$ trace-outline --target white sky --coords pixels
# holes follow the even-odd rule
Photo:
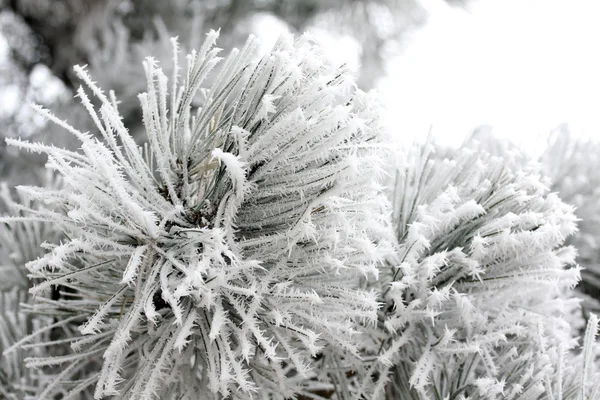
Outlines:
[[[421,0],[431,14],[428,24],[417,33],[398,58],[390,63],[388,78],[383,80],[379,88],[389,108],[389,119],[400,140],[412,140],[426,135],[431,126],[438,142],[458,145],[476,127],[482,124],[491,125],[497,134],[511,139],[534,151],[554,127],[566,121],[576,134],[600,138],[600,0],[474,0],[468,11],[451,8],[441,0]]]

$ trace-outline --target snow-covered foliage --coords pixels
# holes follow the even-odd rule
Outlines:
[[[36,259],[45,252],[41,246],[45,241],[56,241],[59,233],[48,224],[36,221],[21,221],[21,223],[12,225],[0,224],[0,302],[0,353],[4,353],[0,363],[0,398],[10,400],[32,399],[44,398],[47,381],[44,371],[26,368],[27,356],[33,354],[38,356],[49,355],[46,343],[61,334],[46,329],[22,347],[18,346],[19,342],[25,338],[32,329],[39,329],[50,326],[53,322],[51,316],[36,313],[31,296],[27,293],[31,283],[23,264]],[[39,204],[19,195],[17,203],[6,184],[1,184],[0,189],[0,208],[18,218],[23,218],[22,207],[37,208]],[[48,176],[46,180],[47,187],[57,187],[60,183]],[[42,300],[51,301],[51,295]]]
[[[576,247],[578,251],[577,262],[583,267],[582,274],[582,281],[579,287],[585,300],[584,307],[595,312],[600,311],[600,178],[598,172],[600,168],[600,145],[597,141],[578,139],[573,136],[565,126],[555,131],[550,138],[549,146],[540,159],[545,172],[550,178],[552,182],[551,188],[566,202],[575,206],[575,214],[580,220],[578,224],[579,232],[569,239],[569,243]]]
[[[393,222],[399,244],[398,258],[381,270],[380,279],[383,306],[378,319],[385,328],[374,334],[373,354],[378,356],[367,371],[371,379],[363,380],[363,394],[374,392],[377,398],[428,399],[504,399],[581,398],[582,382],[574,378],[581,370],[581,363],[567,351],[577,346],[572,315],[578,315],[578,304],[570,291],[579,281],[579,267],[574,264],[575,248],[563,245],[566,238],[576,232],[576,220],[572,209],[551,192],[533,166],[521,171],[511,170],[504,159],[463,147],[450,159],[437,158],[430,142],[404,152],[393,188]],[[587,355],[594,354],[593,341],[589,341]],[[595,322],[591,321],[589,330],[595,332]]]
[[[148,83],[147,92],[139,95],[148,142],[141,148],[133,141],[119,115],[117,98],[97,87],[83,67],[75,71],[102,104],[96,110],[82,87],[77,95],[95,123],[102,140],[75,129],[40,108],[40,113],[71,132],[82,145],[78,152],[12,139],[9,144],[48,155],[47,167],[58,172],[65,182],[62,188],[18,187],[20,193],[44,203],[40,209],[23,206],[32,220],[53,224],[64,232],[63,241],[45,244],[46,253],[26,266],[37,283],[29,292],[38,296],[59,285],[68,289],[56,300],[46,303],[45,310],[57,319],[56,326],[78,323],[79,333],[47,345],[59,347],[54,356],[28,358],[28,366],[40,368],[52,366],[57,372],[45,391],[72,399],[93,388],[94,398],[196,398],[201,393],[238,398],[261,397],[289,398],[301,392],[321,349],[347,358],[358,357],[364,340],[359,329],[377,323],[377,293],[362,289],[366,280],[376,278],[383,259],[392,249],[385,197],[378,182],[383,174],[377,101],[370,95],[357,90],[344,68],[331,65],[310,38],[283,37],[267,55],[257,58],[255,40],[251,38],[241,50],[231,52],[221,63],[209,87],[203,87],[204,79],[220,61],[214,42],[218,35],[212,31],[198,52],[189,53],[180,79],[175,41],[174,74],[168,79],[152,58],[144,63]],[[66,342],[72,350],[61,354]],[[5,218],[6,223],[21,221]]]
[[[431,141],[394,153],[383,132],[376,95],[358,91],[344,66],[333,65],[311,37],[282,37],[271,51],[261,57],[254,37],[222,59],[214,45],[219,33],[214,32],[180,64],[177,40],[173,40],[173,65],[147,58],[143,65],[147,91],[139,95],[145,140],[140,146],[123,120],[123,108],[113,90],[105,94],[83,66],[74,70],[85,85],[76,92],[95,129],[84,133],[39,106],[38,112],[73,136],[78,145],[66,148],[14,139],[6,140],[13,146],[47,156],[47,168],[61,179],[38,187],[17,187],[18,202],[5,185],[0,192],[3,210],[12,216],[0,218],[0,352],[0,397],[11,399],[198,399],[379,399],[437,400],[498,399],[597,399],[600,395],[596,341],[598,318],[590,313],[582,341],[576,336],[586,325],[573,289],[581,277],[574,245],[582,247],[581,262],[595,257],[594,226],[583,224],[584,236],[577,233],[575,210],[549,189],[550,181],[516,147],[478,136],[457,151],[436,149]],[[561,162],[546,170],[565,199],[596,196],[588,181],[572,183],[569,157],[582,149],[560,141],[544,156]],[[589,202],[573,200],[593,222],[597,215]]]

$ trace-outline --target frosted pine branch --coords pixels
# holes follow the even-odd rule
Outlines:
[[[575,138],[568,130],[561,127],[551,135],[548,148],[540,158],[541,163],[545,172],[551,179],[551,188],[558,193],[562,199],[576,207],[575,213],[580,219],[578,233],[569,239],[569,243],[576,247],[578,251],[577,261],[584,267],[582,271],[582,281],[578,288],[584,300],[584,309],[588,312],[592,311],[598,313],[600,309],[600,239],[598,235],[600,228],[600,181],[597,176],[597,172],[600,162],[598,155],[600,145],[597,141],[579,139]]]
[[[47,241],[56,241],[61,234],[50,225],[36,220],[27,220],[23,208],[36,209],[40,206],[39,202],[33,201],[25,195],[16,195],[10,191],[7,185],[3,183],[0,188],[1,204],[3,211],[13,214],[12,221],[21,220],[18,224],[0,223],[0,253],[2,261],[0,267],[0,398],[11,400],[31,398],[44,398],[52,382],[42,369],[27,369],[25,360],[27,356],[43,357],[49,355],[49,349],[45,344],[52,340],[61,340],[65,337],[55,333],[53,338],[47,326],[52,326],[52,317],[36,313],[28,290],[32,283],[37,281],[33,275],[29,281],[25,263],[35,259],[45,252],[40,246]],[[60,183],[49,173],[45,182],[49,189],[59,187]],[[27,335],[33,330],[38,332],[34,337]],[[53,291],[46,300],[57,292]]]
[[[480,150],[461,149],[446,160],[436,156],[431,142],[404,151],[393,189],[393,221],[399,243],[398,259],[380,272],[384,306],[379,318],[385,329],[375,334],[373,351],[378,357],[365,372],[366,376],[359,389],[365,395],[373,392],[375,397],[418,399],[427,398],[540,399],[562,390],[564,372],[558,373],[560,357],[571,375],[580,364],[562,353],[577,346],[572,315],[579,311],[571,290],[579,281],[579,269],[574,262],[576,251],[564,245],[565,239],[577,231],[573,209],[548,190],[543,178],[531,166],[520,171],[511,169],[511,163]]]
[[[66,232],[64,242],[53,244],[45,255],[27,264],[32,274],[45,280],[31,290],[39,294],[60,282],[73,292],[43,306],[61,318],[84,315],[79,328],[77,352],[52,359],[30,359],[31,365],[60,363],[60,368],[75,368],[83,357],[97,360],[99,367],[77,381],[59,380],[66,397],[94,388],[94,398],[144,399],[195,396],[207,389],[217,397],[230,395],[290,397],[307,389],[303,380],[314,375],[315,357],[325,348],[332,355],[357,359],[363,345],[362,327],[377,322],[376,294],[358,288],[365,279],[374,279],[391,246],[386,217],[386,202],[378,182],[382,172],[378,106],[373,96],[357,90],[344,67],[330,65],[310,38],[283,37],[267,55],[257,58],[257,42],[251,37],[244,47],[221,60],[214,45],[218,33],[211,32],[200,49],[187,55],[185,68],[169,81],[155,61],[149,58],[144,65],[148,83],[147,92],[139,95],[148,143],[139,148],[122,122],[113,96],[98,88],[82,66],[74,70],[101,105],[96,109],[82,87],[77,94],[96,126],[100,140],[78,131],[42,110],[43,114],[72,133],[81,143],[81,151],[75,152],[13,140],[12,145],[48,154],[48,167],[62,175],[65,185],[63,189],[19,188],[49,206],[40,210],[28,209],[30,218],[50,222]],[[206,79],[214,68],[210,85]]]

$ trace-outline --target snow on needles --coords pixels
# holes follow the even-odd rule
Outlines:
[[[51,384],[57,391],[64,390],[68,398],[93,385],[96,399],[112,396],[129,399],[164,398],[200,392],[206,385],[214,395],[247,397],[260,391],[287,398],[302,390],[302,378],[310,376],[317,352],[325,346],[344,355],[359,356],[362,324],[376,323],[378,303],[373,292],[359,288],[358,281],[375,278],[383,258],[393,250],[385,225],[386,201],[377,178],[383,177],[378,106],[373,96],[356,89],[345,68],[324,63],[320,48],[307,37],[284,36],[268,54],[258,59],[255,38],[220,60],[215,43],[218,33],[210,32],[201,49],[188,55],[182,70],[175,52],[174,75],[168,79],[152,58],[144,63],[148,84],[147,92],[139,95],[148,142],[143,148],[135,143],[119,115],[117,99],[98,88],[82,66],[74,69],[87,88],[78,89],[78,96],[94,121],[101,139],[76,130],[44,110],[39,110],[49,119],[71,131],[82,144],[79,153],[11,139],[10,144],[48,154],[48,167],[62,175],[65,185],[59,189],[20,189],[49,206],[30,211],[33,218],[53,223],[65,232],[65,240],[28,265],[29,270],[52,284],[64,283],[81,294],[52,304],[56,312],[79,320],[82,346],[70,354],[35,360],[36,367],[61,365],[62,371]],[[89,357],[95,357],[99,369],[95,372],[81,369]],[[50,286],[42,281],[31,290],[39,293]],[[96,108],[86,92],[91,91],[100,105]]]
[[[0,395],[12,399],[26,393],[31,398],[197,399],[199,395],[209,399],[451,399],[524,400],[597,398],[600,390],[596,360],[598,319],[591,314],[581,350],[576,335],[585,324],[572,289],[581,278],[575,249],[564,244],[577,230],[574,209],[548,190],[547,179],[501,145],[496,154],[466,146],[443,157],[431,142],[394,152],[384,134],[377,95],[358,90],[344,66],[332,65],[310,37],[283,36],[269,53],[261,57],[254,37],[221,59],[215,43],[219,33],[211,31],[200,49],[187,55],[181,67],[175,39],[170,77],[152,57],[144,62],[148,90],[139,96],[147,141],[136,144],[120,116],[116,95],[102,92],[82,66],[74,69],[84,84],[76,94],[97,128],[94,133],[81,132],[39,107],[38,111],[80,141],[78,152],[9,138],[10,145],[48,155],[47,168],[58,174],[61,183],[38,187],[19,187],[20,205],[4,187],[0,195],[14,216],[0,218],[0,253],[12,262],[2,266],[20,286],[13,293],[0,292],[0,349],[5,354],[0,369]],[[26,313],[6,313],[10,305],[22,301]],[[30,325],[33,330],[12,328],[11,324]],[[36,372],[24,373],[23,364]]]

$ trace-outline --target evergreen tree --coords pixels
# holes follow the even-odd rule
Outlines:
[[[105,95],[80,66],[75,71],[103,105],[96,111],[82,87],[77,92],[103,138],[103,142],[76,130],[43,109],[39,111],[70,132],[82,143],[80,152],[10,139],[9,144],[48,155],[48,167],[58,172],[64,180],[63,188],[19,187],[20,193],[40,202],[40,208],[23,207],[31,215],[24,220],[48,222],[65,233],[63,241],[44,245],[50,251],[26,265],[33,277],[42,280],[29,291],[34,295],[61,286],[71,289],[44,305],[49,315],[60,315],[56,327],[68,327],[69,336],[54,343],[60,347],[53,356],[26,358],[29,367],[60,366],[45,394],[63,393],[69,399],[93,384],[95,398],[117,395],[121,398],[193,398],[200,390],[223,396],[246,397],[260,389],[261,396],[290,397],[305,390],[305,378],[312,376],[317,355],[326,346],[329,352],[359,357],[362,343],[361,324],[376,323],[378,305],[375,292],[361,288],[365,279],[373,279],[384,256],[392,251],[385,218],[386,200],[375,178],[382,175],[378,105],[372,96],[355,89],[344,67],[334,67],[310,38],[283,37],[269,54],[256,59],[256,41],[251,37],[243,48],[227,56],[210,87],[202,87],[206,77],[217,64],[219,49],[213,47],[217,34],[212,31],[198,52],[189,53],[180,84],[176,41],[171,83],[152,58],[144,64],[148,82],[147,92],[139,95],[148,141],[143,147],[136,145],[120,118],[113,92]],[[48,330],[43,328],[17,344],[22,344]],[[64,354],[65,343],[76,351]],[[4,222],[20,222],[22,218],[8,218]]]
[[[125,70],[116,79],[132,78],[119,93],[105,91],[92,78],[103,60],[73,70],[83,85],[75,90],[89,121],[72,114],[75,126],[39,105],[36,111],[72,137],[66,144],[8,138],[8,145],[44,158],[49,173],[35,186],[1,187],[4,216],[0,220],[0,351],[0,396],[9,399],[193,399],[202,398],[319,399],[599,399],[598,318],[592,313],[584,317],[574,288],[580,279],[576,245],[583,264],[596,249],[585,245],[595,230],[584,224],[579,234],[574,208],[562,201],[571,199],[585,211],[578,216],[594,221],[595,209],[576,199],[577,194],[591,198],[578,181],[572,188],[570,151],[559,141],[542,160],[566,154],[555,170],[532,162],[507,143],[471,141],[457,151],[440,149],[432,142],[396,150],[388,140],[376,94],[359,91],[346,66],[331,61],[313,37],[285,35],[264,55],[253,37],[221,59],[214,30],[181,61],[178,40],[167,40],[167,28],[157,40],[149,40],[158,58],[146,58],[141,71]],[[128,65],[148,47],[140,46],[134,55],[126,46],[118,51]],[[137,109],[131,102],[140,76],[146,84]],[[128,43],[127,31],[116,25],[120,43]],[[565,192],[563,200],[548,187]]]

